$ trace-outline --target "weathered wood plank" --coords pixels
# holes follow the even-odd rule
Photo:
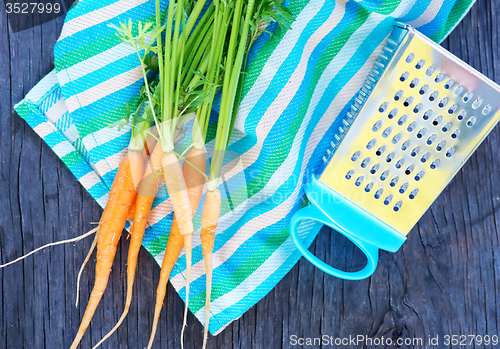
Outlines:
[[[414,348],[451,348],[443,344],[443,335],[498,334],[500,321],[499,304],[500,287],[496,277],[500,274],[500,183],[497,179],[500,172],[500,128],[496,127],[490,135],[411,232],[402,249],[394,254],[381,252],[378,270],[370,279],[356,282],[337,279],[324,274],[302,259],[266,297],[218,336],[209,340],[208,348],[292,348],[289,336],[346,338],[359,335],[375,338],[424,338],[440,336],[440,346],[425,345]],[[5,12],[0,12],[0,73],[0,223],[0,261],[4,263],[45,243],[72,237],[91,229],[102,211],[57,157],[15,113],[13,107],[52,67],[52,49],[62,25],[62,18],[19,33],[10,32]],[[93,284],[94,264],[93,258],[82,277],[79,309],[74,307],[76,275],[93,239],[89,238],[79,243],[56,247],[0,271],[0,348],[64,348],[69,346],[76,332]],[[500,82],[499,0],[479,0],[443,45],[495,81]],[[152,257],[143,249],[140,254],[134,298],[129,315],[120,329],[104,344],[103,348],[141,348],[148,342],[159,269]],[[125,268],[128,240],[121,239],[109,285],[81,347],[90,348],[110,329],[120,316],[125,297]],[[331,264],[351,270],[361,267],[365,261],[364,256],[341,236],[324,228],[310,249]],[[183,303],[169,284],[167,295],[154,348],[180,348]],[[201,347],[202,325],[190,314],[185,338],[186,348]],[[466,348],[493,348],[486,344]],[[348,344],[346,348],[359,348]],[[382,348],[374,345],[367,348]]]

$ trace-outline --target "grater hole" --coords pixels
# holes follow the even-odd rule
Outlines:
[[[348,171],[348,172],[345,177],[347,180],[350,180],[352,177],[355,171],[353,168],[352,170]]]
[[[409,107],[413,102],[413,97],[408,97],[403,104],[405,107]]]
[[[369,151],[371,149],[375,146],[376,142],[376,139],[372,139],[367,145],[366,147]]]
[[[374,185],[374,182],[371,182],[367,184],[364,190],[366,191],[364,192],[370,192]]]
[[[417,136],[418,139],[420,139],[424,136],[425,136],[427,130],[424,126],[424,128],[420,129],[416,136]]]
[[[391,133],[392,129],[391,127],[388,127],[383,131],[382,136],[383,138],[387,138]]]
[[[425,173],[422,169],[421,171],[418,172],[414,178],[416,182],[417,181],[418,181],[422,179]]]
[[[354,162],[358,160],[361,155],[361,152],[359,151],[357,151],[352,155],[351,160],[352,161]]]
[[[445,83],[444,88],[445,89],[450,89],[454,84],[454,80],[452,79],[450,79]]]
[[[417,146],[412,150],[410,155],[413,157],[417,156],[419,153],[421,149],[421,147],[419,146]]]
[[[420,112],[423,106],[423,104],[422,103],[418,103],[413,110],[414,113],[416,113]]]
[[[492,108],[490,104],[488,104],[483,108],[482,113],[484,115],[488,115],[491,111]]]
[[[434,126],[438,126],[439,124],[442,120],[442,116],[439,116],[435,118],[432,123]]]
[[[412,201],[415,198],[418,193],[418,189],[414,188],[416,189],[413,189],[409,195],[409,197]]]
[[[366,158],[362,161],[361,166],[362,168],[366,168],[368,165],[370,161],[370,158],[368,157]]]
[[[364,176],[360,176],[355,182],[355,185],[359,187],[362,183],[364,180]]]
[[[370,171],[371,174],[374,174],[379,170],[380,166],[381,165],[377,164],[373,166]]]
[[[449,149],[448,150],[446,154],[446,158],[447,156],[448,158],[452,156],[454,154],[455,150],[455,149],[456,148],[452,147]]]
[[[472,100],[473,94],[472,92],[469,92],[465,94],[463,98],[463,102],[467,103],[471,98]]]
[[[387,108],[388,104],[387,102],[383,102],[379,107],[378,111],[381,113],[385,112],[385,111]]]
[[[448,110],[448,113],[451,114],[455,113],[455,112],[457,109],[457,104],[453,104]]]
[[[405,161],[404,158],[401,158],[395,165],[396,168],[399,169],[403,166]]]
[[[407,80],[409,75],[409,73],[407,72],[405,72],[401,75],[400,80],[402,82],[403,82]]]
[[[459,115],[457,117],[458,120],[463,120],[467,115],[467,111],[461,111]]]
[[[448,123],[447,123],[442,127],[442,131],[447,133],[448,129],[449,131],[452,125],[449,121]]]
[[[434,72],[435,71],[435,67],[434,66],[430,66],[426,71],[426,75],[429,76],[431,76]]]
[[[442,108],[447,105],[447,104],[449,100],[447,97],[445,98],[444,98],[438,103],[438,107]]]
[[[428,146],[429,145],[432,145],[434,142],[437,136],[436,134],[432,134],[431,137],[430,135],[426,142]]]
[[[444,141],[439,142],[437,146],[436,145],[436,150],[439,151],[440,151],[445,147],[446,143],[446,141],[442,140]]]
[[[436,76],[435,81],[437,83],[441,82],[445,77],[445,75],[441,72]]]
[[[425,163],[430,157],[430,153],[428,152],[426,153],[421,157],[420,161],[423,163]]]
[[[410,53],[407,57],[406,59],[406,63],[411,63],[415,57],[414,53]]]
[[[392,152],[387,156],[386,161],[387,162],[389,163],[393,160],[395,156],[395,152]]]
[[[427,84],[423,86],[422,87],[419,91],[420,96],[421,95],[424,95],[428,90],[429,86]]]
[[[432,102],[433,101],[438,97],[439,93],[438,91],[435,91],[429,96],[428,100]]]
[[[382,195],[383,193],[383,189],[381,189],[383,188],[379,189],[375,192],[374,197],[375,199],[379,199]]]
[[[398,125],[401,126],[407,121],[407,117],[408,116],[404,115],[398,120]]]
[[[410,140],[406,140],[402,145],[401,148],[403,151],[407,150],[410,146],[411,142]]]
[[[479,97],[473,102],[472,107],[473,109],[477,109],[482,105],[483,101],[483,99]]]
[[[384,205],[389,205],[393,198],[393,195],[391,194],[385,198],[384,201]]]
[[[432,115],[432,110],[430,109],[428,110],[424,113],[423,118],[424,120],[428,120]]]
[[[394,99],[396,101],[397,101],[403,96],[403,92],[404,91],[400,90],[395,94]]]
[[[439,166],[440,162],[440,159],[436,159],[431,163],[430,167],[431,169],[435,169]]]
[[[464,88],[462,85],[458,85],[454,91],[454,95],[458,96],[460,94],[463,92]]]
[[[391,142],[394,144],[398,143],[401,138],[402,137],[400,133],[399,133],[397,134],[393,137],[393,138]]]
[[[410,166],[409,165],[405,171],[405,174],[408,175],[410,175],[414,169],[415,167],[412,163]]]
[[[381,181],[385,181],[389,175],[390,174],[388,170],[385,171],[381,173],[383,174],[380,175],[380,179]]]
[[[398,110],[396,108],[394,109],[388,114],[388,118],[391,119],[393,119],[397,114]]]
[[[471,127],[475,124],[476,120],[476,119],[473,115],[467,122],[467,126],[470,127]]]
[[[380,128],[382,124],[382,121],[378,120],[380,121],[378,121],[373,125],[372,130],[373,132],[377,132]]]
[[[401,199],[400,201],[399,201],[394,205],[393,209],[396,213],[397,212],[401,209],[402,203]]]
[[[383,154],[386,149],[386,146],[384,145],[382,146],[376,151],[376,155],[379,156]]]
[[[413,122],[408,126],[407,131],[410,132],[411,132],[416,128],[417,124],[415,121]]]
[[[423,68],[423,67],[425,64],[425,60],[419,60],[415,66],[415,68],[419,70],[419,69]]]
[[[408,187],[408,183],[405,183],[400,187],[399,192],[401,194],[402,194],[406,191]]]
[[[391,187],[395,187],[399,180],[399,176],[395,176],[392,180],[391,178],[390,185]]]
[[[419,82],[419,79],[416,78],[411,81],[409,86],[411,87],[409,88],[413,88],[417,86],[418,86]]]
[[[460,129],[456,129],[451,135],[451,138],[454,139],[458,138],[459,134],[460,136],[461,131]]]

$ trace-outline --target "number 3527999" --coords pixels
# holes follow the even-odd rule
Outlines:
[[[29,3],[25,2],[21,3],[12,3],[6,2],[5,4],[6,12],[9,14],[28,14],[32,13],[47,14],[53,13],[57,14],[61,12],[61,6],[58,2],[52,3],[49,2],[45,3],[40,2],[40,3],[35,2]]]

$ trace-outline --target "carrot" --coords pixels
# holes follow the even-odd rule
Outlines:
[[[171,272],[186,241],[192,239],[192,233],[184,236],[181,234],[177,219],[177,211],[174,215],[172,226],[162,264],[159,283],[157,289],[154,319],[150,339],[148,345],[148,349],[150,349],[153,343],[162,307],[166,292],[166,287]],[[188,153],[182,168],[183,175],[186,183],[192,216],[196,212],[202,195],[203,186],[205,182],[205,177],[201,171],[205,168],[205,153],[203,148],[199,149],[193,146]],[[189,286],[188,265],[190,269],[191,250],[186,248],[186,309],[187,309]],[[184,318],[183,332],[185,325],[185,320]],[[186,242],[191,245],[190,241]]]
[[[142,152],[129,151],[120,164],[112,186],[110,192],[108,202],[100,219],[99,226],[97,248],[97,259],[95,277],[95,283],[85,312],[78,331],[70,349],[75,349],[78,345],[89,324],[106,288],[117,247],[123,229],[133,200],[136,195],[136,188],[134,182],[134,178],[142,177],[143,161]]]
[[[204,261],[205,261],[206,275],[206,295],[205,318],[203,348],[205,348],[208,335],[208,331],[210,315],[210,302],[212,278],[213,267],[212,258],[212,254],[215,238],[215,233],[220,213],[221,201],[221,195],[219,189],[206,192],[206,197],[202,215],[202,226],[200,235]]]
[[[134,281],[137,262],[137,257],[139,253],[147,223],[147,218],[152,206],[157,191],[161,182],[161,161],[163,153],[160,143],[157,143],[152,154],[142,180],[139,185],[134,213],[131,236],[127,261],[127,292],[125,306],[122,314],[116,325],[92,348],[96,348],[99,346],[117,330],[127,315],[129,310],[132,299]]]

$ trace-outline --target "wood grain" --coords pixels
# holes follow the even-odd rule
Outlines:
[[[375,338],[425,338],[424,345],[403,345],[399,348],[452,348],[443,344],[444,335],[499,335],[500,255],[500,180],[500,128],[496,127],[486,140],[409,234],[408,240],[396,254],[381,252],[379,266],[372,278],[361,281],[344,281],[324,274],[302,259],[267,296],[219,335],[209,339],[208,348],[293,348],[289,336],[346,338],[359,335]],[[0,2],[0,119],[0,262],[5,263],[46,243],[72,237],[91,229],[100,216],[101,209],[50,149],[13,110],[13,106],[53,67],[52,48],[62,27],[63,17],[28,30],[12,33]],[[52,248],[0,271],[0,349],[35,348],[68,348],[75,335],[90,292],[94,275],[93,261],[82,276],[81,307],[75,309],[76,274],[92,241],[88,239],[82,242]],[[470,12],[442,45],[495,81],[500,83],[500,0],[478,0]],[[160,268],[144,249],[140,252],[134,300],[128,317],[122,326],[102,347],[107,348],[143,348],[147,343],[153,316],[154,295]],[[129,241],[121,239],[108,288],[81,345],[89,349],[113,326],[123,308],[126,290],[125,267]],[[324,228],[310,249],[324,260],[349,271],[361,267],[365,260],[363,254],[338,234]],[[169,284],[167,296],[154,348],[179,348],[183,303]],[[186,335],[186,348],[202,348],[202,325],[190,313]],[[340,348],[395,348],[399,346],[347,345]],[[440,346],[428,345],[427,336],[440,336]],[[465,348],[491,348],[495,346],[480,344]],[[338,347],[322,345],[312,345],[305,348]]]

